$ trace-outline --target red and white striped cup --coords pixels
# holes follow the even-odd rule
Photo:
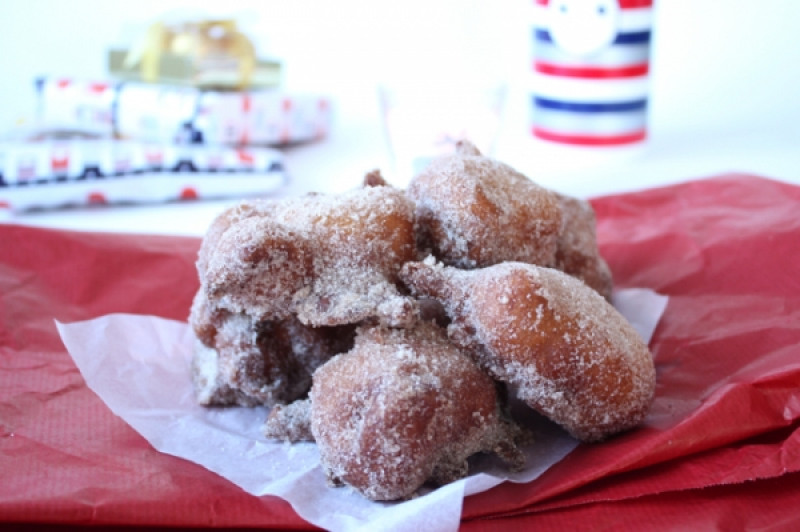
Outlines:
[[[648,84],[653,0],[534,0],[535,14],[531,37],[533,42],[533,90],[530,101],[532,133],[537,138],[565,145],[602,147],[632,145],[644,141],[647,132]]]

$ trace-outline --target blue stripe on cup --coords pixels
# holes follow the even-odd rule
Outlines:
[[[539,96],[534,96],[534,103],[537,108],[582,113],[594,113],[625,112],[645,110],[647,106],[647,98],[642,99],[618,102],[577,102],[552,99]]]
[[[646,119],[647,99],[638,99],[626,101],[599,102],[585,102],[567,101],[535,96],[531,100],[533,131],[534,135],[542,139],[559,143],[587,146],[607,146],[631,144],[644,140],[646,133]]]
[[[649,43],[651,39],[651,30],[645,30],[643,31],[618,33],[612,44],[617,45],[622,45],[645,44]],[[547,29],[539,28],[534,28],[534,32],[535,40],[541,42],[552,43],[553,41],[552,37]]]
[[[613,42],[613,44],[622,45],[641,44],[650,43],[651,37],[651,31],[647,30],[645,31],[623,33],[619,33]]]

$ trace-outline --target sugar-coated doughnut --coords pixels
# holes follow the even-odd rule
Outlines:
[[[562,229],[559,233],[555,259],[553,267],[580,279],[610,301],[613,287],[613,283],[611,271],[599,251],[596,236],[596,223],[594,210],[588,201],[571,197],[561,194],[557,194],[563,217]]]
[[[328,326],[354,323],[373,318],[391,325],[407,325],[416,319],[414,302],[397,291],[396,275],[403,263],[416,257],[413,207],[402,191],[386,186],[369,186],[333,196],[319,194],[281,200],[245,202],[219,216],[213,224],[199,255],[198,268],[202,288],[212,309],[220,308],[233,312],[249,314],[258,320],[281,320],[295,314],[303,323],[314,326]]]
[[[314,373],[311,393],[311,431],[319,448],[321,462],[332,484],[347,484],[372,500],[393,500],[409,497],[426,482],[446,483],[467,475],[467,457],[482,451],[494,451],[518,466],[523,459],[515,444],[516,428],[501,415],[494,381],[447,340],[446,333],[433,323],[424,322],[411,329],[363,328],[359,330],[353,349],[328,361]]]
[[[432,260],[406,264],[400,275],[414,294],[439,298],[452,321],[448,328],[449,338],[473,357],[481,367],[495,378],[516,387],[521,399],[580,439],[593,442],[638,425],[649,410],[655,387],[655,369],[649,350],[632,326],[598,293],[579,280],[558,270],[522,263],[505,263],[477,270],[467,271],[441,265]]]
[[[486,266],[506,261],[521,261],[550,266],[554,261],[558,235],[562,225],[560,206],[554,193],[538,185],[506,164],[484,156],[468,141],[459,142],[456,154],[436,159],[411,180],[406,193],[415,203],[419,246],[430,250],[442,263],[467,269]]]

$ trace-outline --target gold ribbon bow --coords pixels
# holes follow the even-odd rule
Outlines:
[[[203,20],[170,26],[160,21],[151,24],[143,38],[125,56],[124,67],[131,69],[138,65],[142,80],[155,83],[159,77],[159,69],[162,57],[166,53],[189,57],[199,66],[233,60],[237,62],[239,74],[239,89],[249,86],[257,61],[254,47],[250,39],[238,30],[234,20]]]

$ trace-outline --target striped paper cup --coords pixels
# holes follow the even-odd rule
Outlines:
[[[561,144],[583,146],[624,146],[641,142],[646,138],[649,64],[652,21],[652,0],[535,0],[535,16],[531,36],[533,43],[533,91],[530,101],[532,132],[535,137]]]

